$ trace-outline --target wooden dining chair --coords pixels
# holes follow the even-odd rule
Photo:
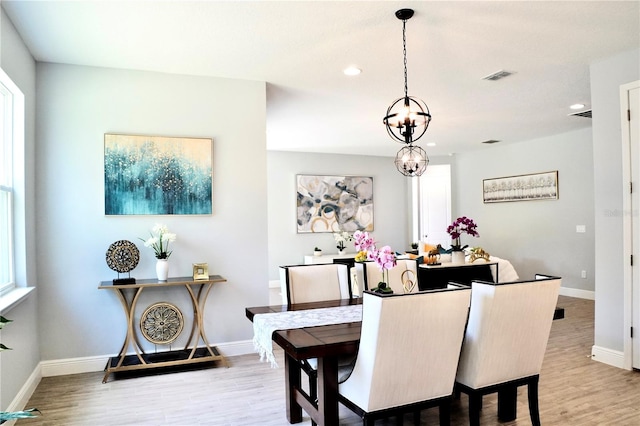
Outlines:
[[[478,426],[483,395],[498,392],[498,418],[502,421],[511,421],[516,419],[517,387],[528,385],[529,411],[533,426],[540,425],[538,401],[538,381],[557,302],[561,279],[557,277],[538,275],[535,280],[504,283],[473,282],[470,312],[456,379],[456,392],[468,393],[470,425]]]
[[[415,419],[419,424],[419,411],[424,408],[439,406],[440,425],[448,425],[455,377],[470,301],[471,291],[468,286],[452,285],[445,289],[433,290],[409,294],[381,294],[365,292],[363,296],[363,314],[360,345],[352,371],[339,386],[339,401],[362,418],[364,425],[373,425],[376,419],[409,412],[418,413]]]
[[[401,294],[405,293],[405,285],[409,293],[414,293],[419,291],[418,280],[418,264],[422,262],[422,257],[415,259],[399,259],[396,266],[388,270],[388,284],[395,294]],[[366,262],[358,262],[355,264],[356,272],[356,278],[363,291],[377,287],[378,283],[383,280],[382,272],[374,262],[368,261]]]

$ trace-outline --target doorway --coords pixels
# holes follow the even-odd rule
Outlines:
[[[625,360],[629,359],[629,348],[631,353],[631,362],[624,362],[627,366],[636,369],[640,369],[640,220],[638,213],[640,206],[640,123],[639,119],[640,109],[640,80],[632,83],[621,86],[621,102],[623,151],[628,157],[628,161],[623,161],[623,175],[626,195],[623,204],[623,227],[625,238],[623,251],[626,265],[624,273],[625,280],[625,296],[631,296],[625,300],[631,305],[629,331],[625,340]]]

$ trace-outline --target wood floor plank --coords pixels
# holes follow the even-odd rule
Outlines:
[[[102,372],[43,378],[28,403],[28,407],[38,407],[42,412],[42,418],[18,420],[17,425],[54,426],[157,426],[161,425],[184,426],[212,425],[217,426],[285,426],[284,370],[259,361],[257,354],[229,358],[231,368],[218,367],[202,370],[117,380],[102,384]],[[558,304],[565,308],[565,318],[554,321],[540,378],[540,412],[542,425],[617,426],[640,426],[640,372],[617,369],[590,359],[594,331],[594,301],[561,296]],[[463,394],[461,399],[454,401],[451,416],[452,426],[468,425],[468,400]],[[484,398],[481,419],[483,425],[497,425],[497,400],[494,394]],[[518,391],[518,418],[512,422],[500,423],[505,426],[530,425],[525,387]],[[340,426],[361,424],[354,414],[340,406]],[[421,425],[438,425],[437,409],[422,412]],[[380,425],[395,425],[394,418],[376,423]],[[276,350],[279,365],[284,365],[282,351]],[[310,425],[309,417],[305,415],[302,425]],[[411,416],[407,416],[404,424],[412,424]]]

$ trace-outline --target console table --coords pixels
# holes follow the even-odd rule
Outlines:
[[[454,282],[468,285],[474,280],[479,280],[493,282],[498,282],[498,262],[485,262],[483,263],[466,263],[462,264],[444,263],[440,265],[433,265],[423,264],[419,265],[418,276],[419,290],[425,290],[439,288],[446,288],[448,282]]]
[[[211,346],[206,337],[203,318],[206,300],[214,283],[227,281],[219,275],[210,275],[208,279],[195,280],[191,277],[170,278],[166,281],[159,281],[155,279],[140,279],[134,284],[115,284],[111,281],[102,281],[98,288],[114,291],[121,303],[126,317],[127,327],[125,339],[118,355],[110,358],[105,367],[105,374],[102,382],[106,384],[109,374],[117,372],[139,370],[220,361],[228,368],[228,363],[215,346]],[[137,302],[143,290],[150,290],[168,287],[183,287],[189,294],[193,310],[193,319],[188,341],[183,349],[166,351],[149,354],[144,352],[140,343],[139,336],[134,323],[134,319]],[[141,318],[140,334],[152,343],[168,343],[179,336],[182,326],[182,315],[178,308],[167,302],[150,305],[142,316],[149,312],[144,328],[142,323],[145,318]],[[127,351],[131,345],[136,353],[128,356]],[[198,346],[201,340],[204,346]]]

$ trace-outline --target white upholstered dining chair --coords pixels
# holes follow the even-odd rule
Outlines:
[[[440,407],[440,425],[449,425],[450,408],[457,365],[470,303],[471,290],[468,286],[451,285],[446,289],[432,290],[409,294],[380,294],[368,292],[363,293],[363,317],[359,350],[351,373],[339,386],[339,401],[362,418],[365,425],[372,425],[376,419],[409,412],[419,413],[421,409],[436,406]]]
[[[282,297],[282,301],[284,305],[346,299],[351,298],[351,288],[349,274],[349,266],[345,264],[306,264],[300,265],[280,266],[280,282]],[[317,360],[313,358],[300,361],[300,367],[307,375],[309,379],[309,396],[314,400],[317,396]],[[353,356],[339,360],[341,365],[349,365],[353,360]]]
[[[283,304],[305,303],[312,302],[345,299],[351,298],[351,289],[349,275],[348,266],[344,264],[306,264],[300,265],[280,266],[280,283],[282,299]]]
[[[539,275],[534,280],[503,283],[473,282],[470,313],[456,379],[456,390],[469,395],[469,416],[471,425],[478,426],[483,395],[498,392],[498,416],[502,422],[516,419],[517,386],[528,385],[529,410],[533,426],[540,425],[538,402],[538,382],[557,302],[561,278]]]
[[[414,293],[419,291],[418,284],[418,259],[398,259],[396,266],[388,270],[388,284],[395,294],[405,294],[404,285],[410,282],[413,286],[408,285],[408,293]],[[368,261],[366,262],[355,262],[355,274],[356,280],[361,292],[375,288],[382,279],[382,273],[375,262]]]

